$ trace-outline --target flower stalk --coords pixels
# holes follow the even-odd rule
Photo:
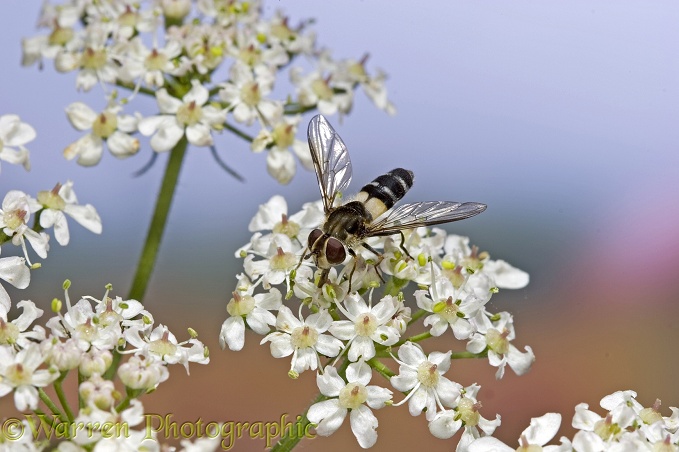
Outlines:
[[[142,300],[146,292],[155,265],[160,244],[163,236],[181,168],[188,144],[185,135],[179,141],[175,147],[171,150],[152,217],[141,254],[138,262],[136,271],[128,298]]]

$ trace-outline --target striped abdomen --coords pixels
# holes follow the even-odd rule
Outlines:
[[[374,219],[393,207],[395,203],[403,197],[408,190],[412,187],[414,178],[413,172],[402,168],[398,168],[378,177],[368,184],[363,187],[356,197],[356,201],[363,203]]]

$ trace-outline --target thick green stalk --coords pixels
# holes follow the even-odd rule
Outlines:
[[[62,406],[67,417],[69,422],[73,422],[75,418],[71,410],[63,390],[62,382],[65,377],[67,373],[63,373],[60,378],[55,381],[54,384],[55,391]]]
[[[132,299],[141,300],[146,292],[151,275],[156,262],[157,254],[166,224],[168,215],[185,153],[187,148],[187,141],[185,135],[170,152],[170,156],[167,165],[151,222],[140,258],[138,263],[136,272],[128,298]]]
[[[42,401],[50,410],[53,414],[59,418],[61,422],[68,422],[68,418],[61,412],[57,406],[50,398],[42,388],[38,388],[39,397]]]
[[[298,417],[298,421],[294,423],[291,429],[287,431],[275,445],[271,449],[272,452],[290,452],[305,436],[305,431],[308,427],[310,423],[307,417],[308,408],[302,415]],[[319,393],[310,406],[327,399],[323,394]]]

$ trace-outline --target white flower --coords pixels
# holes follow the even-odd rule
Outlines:
[[[431,298],[427,297],[427,291],[421,290],[415,292],[418,307],[432,313],[432,315],[426,317],[424,321],[424,327],[431,326],[430,333],[434,336],[440,336],[450,327],[457,339],[461,340],[468,339],[476,329],[470,321],[490,298],[490,292],[487,293],[487,299],[477,298],[474,293],[470,293],[462,287],[457,290],[447,277],[436,277],[429,290]]]
[[[474,353],[480,353],[487,349],[489,362],[492,366],[497,367],[496,378],[503,378],[505,366],[508,364],[517,375],[522,375],[529,371],[535,360],[535,356],[530,346],[525,347],[525,352],[519,351],[511,342],[515,337],[515,333],[512,316],[505,312],[499,313],[493,317],[498,319],[491,322],[486,313],[480,312],[474,319],[478,332],[472,334],[471,338],[467,344],[467,351]]]
[[[232,110],[235,121],[251,125],[256,117],[264,124],[277,123],[283,112],[283,106],[281,102],[265,98],[271,92],[275,77],[271,70],[262,66],[253,69],[241,62],[237,62],[231,67],[229,81],[220,85],[219,97],[228,104],[228,109]]]
[[[131,137],[130,133],[135,132],[137,128],[137,118],[131,115],[120,115],[121,107],[117,105],[111,105],[100,113],[96,113],[86,104],[79,102],[74,102],[66,110],[67,116],[72,125],[78,130],[83,131],[89,130],[91,131],[64,149],[64,157],[69,160],[78,157],[77,162],[84,166],[96,165],[102,157],[104,141],[106,142],[111,153],[118,158],[124,158],[136,154],[140,148],[138,139]]]
[[[75,70],[79,70],[76,80],[76,86],[78,90],[89,91],[98,82],[112,84],[116,82],[119,66],[116,56],[107,45],[107,41],[109,33],[105,25],[101,23],[93,23],[88,26],[87,33],[87,41],[82,48],[71,48],[63,47],[55,57],[55,69],[60,72],[69,72]]]
[[[122,383],[127,387],[133,389],[142,389],[147,391],[155,388],[162,382],[169,378],[169,372],[166,366],[161,361],[151,358],[147,358],[135,355],[119,367],[117,373]]]
[[[341,425],[350,409],[350,420],[351,428],[360,446],[364,448],[372,447],[377,442],[377,434],[376,430],[378,423],[370,408],[377,409],[382,408],[387,401],[391,399],[392,393],[388,389],[375,386],[368,386],[372,375],[372,370],[365,362],[359,361],[348,366],[346,371],[347,383],[340,377],[334,367],[327,366],[323,374],[317,375],[317,383],[321,393],[330,399],[312,405],[308,410],[307,417],[310,422],[317,424],[316,431],[319,435],[328,436],[335,432]]]
[[[29,151],[23,146],[36,138],[36,131],[28,124],[20,121],[19,116],[9,114],[0,116],[0,159],[13,164],[22,164],[26,170],[30,170]]]
[[[87,378],[97,375],[103,375],[108,369],[111,366],[113,358],[112,353],[108,350],[102,350],[96,347],[90,347],[90,349],[85,353],[81,355],[81,360],[79,366],[79,374]]]
[[[92,232],[98,234],[102,233],[102,225],[101,220],[95,208],[91,204],[79,205],[75,194],[72,188],[73,182],[69,180],[64,185],[58,184],[50,191],[42,191],[38,193],[37,200],[44,207],[40,217],[40,225],[44,228],[54,227],[54,234],[57,241],[60,245],[64,246],[68,244],[70,239],[68,226],[65,215],[68,215],[81,225]]]
[[[426,409],[426,417],[429,422],[434,418],[438,409],[444,409],[442,405],[455,406],[461,391],[461,386],[457,383],[451,381],[442,375],[449,370],[451,359],[451,353],[432,352],[427,357],[418,345],[411,342],[407,342],[398,349],[399,374],[389,379],[394,388],[402,392],[410,391],[404,400],[394,406],[397,406],[409,401],[409,411],[412,416],[417,416]]]
[[[297,126],[301,117],[296,116],[292,118],[286,117],[281,118],[278,123],[274,125],[271,131],[267,129],[263,128],[255,138],[251,146],[253,151],[260,152],[268,147],[267,160],[267,170],[272,177],[282,184],[286,184],[291,180],[295,173],[296,169],[296,165],[290,150],[290,147],[300,160],[303,166],[309,170],[313,169],[313,163],[309,149],[308,142],[296,139]]]
[[[0,209],[0,227],[6,236],[12,237],[12,243],[18,246],[21,246],[27,262],[32,266],[26,247],[25,242],[27,239],[39,257],[46,258],[49,247],[48,244],[49,238],[48,234],[35,232],[27,224],[30,218],[30,213],[38,210],[42,207],[34,200],[21,191],[11,190],[6,195],[2,203],[2,209]]]
[[[321,56],[321,63],[325,70],[332,70],[332,78],[352,85],[359,84],[363,87],[365,93],[373,102],[375,106],[391,115],[395,115],[396,111],[394,106],[388,99],[385,84],[387,76],[382,70],[377,69],[377,75],[373,77],[369,76],[365,68],[368,56],[367,54],[359,61],[352,59],[341,60],[337,62],[331,59],[329,52],[324,52]]]
[[[280,48],[287,52],[294,54],[301,53],[308,55],[312,53],[315,41],[315,36],[314,32],[302,35],[303,27],[296,29],[290,27],[289,22],[289,18],[283,15],[282,11],[276,11],[275,15],[268,21],[260,21],[256,24],[258,36],[263,36],[272,47],[276,49]],[[277,64],[282,63],[278,59]],[[266,61],[270,60],[266,57]]]
[[[387,325],[399,308],[400,304],[396,298],[391,296],[386,296],[374,307],[370,306],[356,293],[351,293],[344,301],[344,307],[338,303],[337,307],[349,320],[334,321],[330,329],[331,334],[340,339],[350,341],[347,345],[349,349],[348,354],[350,361],[355,362],[361,357],[365,360],[373,358],[376,354],[374,343],[376,342],[382,345],[389,346],[395,344],[400,337],[399,330],[392,326]]]
[[[572,447],[569,441],[563,437],[561,438],[562,444],[558,445],[545,446],[556,434],[560,426],[561,420],[561,415],[557,413],[548,413],[543,416],[531,419],[530,426],[523,431],[519,440],[520,449],[528,451],[533,448],[541,450],[545,452],[564,452],[571,451]],[[510,452],[518,450],[509,446],[495,438],[488,436],[474,440],[469,446],[468,452],[486,452],[490,451],[499,452]]]
[[[113,381],[105,379],[98,373],[95,373],[86,380],[81,382],[77,391],[85,406],[95,408],[99,410],[109,410],[114,407],[118,398],[118,395]]]
[[[283,233],[287,235],[291,238],[299,237],[304,238],[304,232],[309,232],[311,228],[317,227],[324,218],[324,214],[320,207],[320,203],[315,202],[304,204],[302,210],[288,217],[288,210],[286,201],[281,195],[273,195],[268,202],[260,206],[258,211],[251,221],[248,227],[251,232],[263,230],[271,230],[277,233]]]
[[[260,254],[263,259],[253,260],[257,254],[254,253],[247,255],[244,261],[244,267],[246,274],[252,278],[257,279],[257,284],[261,282],[264,289],[269,290],[272,285],[278,285],[285,281],[288,287],[286,293],[290,291],[290,284],[289,277],[291,272],[298,265],[299,259],[296,253],[296,247],[286,235],[280,234],[273,234],[269,243],[269,248],[264,252]]]
[[[126,81],[132,81],[139,78],[138,84],[143,81],[148,87],[162,87],[165,83],[165,74],[172,74],[176,72],[173,60],[180,55],[182,49],[180,43],[174,40],[170,40],[165,43],[165,47],[159,47],[155,46],[151,49],[146,46],[140,37],[136,36],[129,44],[126,48],[128,52],[127,64],[121,69],[120,78]]]
[[[470,444],[475,440],[480,437],[482,433],[486,435],[491,435],[500,424],[500,417],[498,414],[495,420],[487,420],[480,415],[481,403],[477,401],[476,395],[481,386],[474,384],[462,390],[462,396],[457,400],[454,409],[440,411],[429,424],[429,430],[436,438],[445,439],[452,437],[460,428],[465,427],[456,450],[459,451],[467,451]]]
[[[209,358],[206,354],[204,345],[196,339],[191,339],[179,343],[174,335],[164,325],[160,325],[148,334],[135,327],[124,330],[123,336],[134,349],[126,351],[125,353],[138,353],[150,358],[161,360],[168,364],[172,364],[181,363],[189,373],[189,362],[196,362],[200,364],[205,364],[209,363]]]
[[[277,331],[266,336],[259,344],[271,342],[270,348],[273,356],[279,358],[293,355],[290,371],[292,375],[296,375],[308,369],[315,370],[319,367],[320,361],[319,353],[327,357],[336,357],[343,345],[340,340],[324,333],[328,330],[333,321],[331,316],[325,309],[310,315],[305,320],[300,316],[298,320],[288,307],[283,305],[279,309],[276,324]]]
[[[307,107],[311,107],[316,106],[321,114],[328,116],[338,113],[346,113],[350,110],[353,100],[353,92],[351,84],[346,82],[335,82],[331,75],[324,78],[320,71],[315,71],[305,76],[302,75],[302,69],[297,67],[290,70],[290,76],[292,83],[297,87],[297,93],[300,105]]]
[[[44,369],[38,370],[44,359],[37,344],[32,343],[15,354],[10,347],[0,345],[0,398],[14,389],[14,397],[16,408],[23,413],[28,409],[35,410],[38,405],[38,387],[44,387],[59,377],[59,373]]]
[[[580,430],[573,440],[574,448],[581,450],[583,443],[596,444],[602,444],[619,439],[625,431],[636,423],[642,423],[636,412],[641,410],[638,402],[628,403],[637,394],[632,391],[614,393],[601,399],[601,406],[610,411],[603,417],[588,409],[588,404],[582,402],[576,406],[572,423],[573,427]]]
[[[234,352],[243,349],[245,337],[245,322],[255,332],[262,335],[270,332],[270,325],[276,324],[276,317],[269,311],[279,309],[282,304],[282,297],[279,289],[273,288],[267,293],[252,295],[246,292],[242,295],[237,291],[233,292],[233,297],[227,305],[227,311],[231,316],[223,322],[219,338],[220,345],[222,349],[227,347]]]
[[[155,439],[144,430],[135,430],[127,429],[123,430],[107,429],[110,425],[122,425],[129,427],[142,423],[144,419],[144,411],[140,400],[132,399],[129,407],[119,413],[113,407],[105,409],[93,407],[89,410],[81,410],[79,415],[73,422],[77,425],[82,425],[90,427],[77,429],[74,442],[98,452],[119,451],[159,451],[160,449]]]
[[[73,338],[67,338],[64,342],[60,341],[58,337],[53,336],[41,342],[41,350],[45,357],[45,362],[62,372],[77,368],[81,364],[83,352],[79,346],[77,339]]]
[[[519,289],[525,287],[529,282],[529,274],[512,266],[503,260],[498,260],[496,261],[490,260],[484,263],[483,272],[492,277],[495,283],[498,288],[515,289]]]
[[[0,346],[4,345],[17,346],[24,348],[28,347],[32,340],[39,341],[45,339],[45,332],[43,328],[37,325],[30,332],[28,329],[35,320],[43,315],[43,310],[37,308],[32,301],[22,300],[16,306],[22,309],[22,314],[18,317],[10,322],[8,321],[7,312],[4,305],[0,304]]]
[[[525,287],[529,281],[529,275],[525,272],[512,266],[503,260],[492,261],[487,252],[479,252],[478,247],[469,245],[469,238],[450,234],[446,239],[444,247],[446,253],[443,259],[444,272],[455,284],[455,278],[451,271],[453,271],[486,275],[492,280],[492,284],[498,288],[517,289]],[[474,282],[474,278],[470,278],[470,282]]]
[[[30,280],[30,271],[26,265],[26,259],[15,256],[0,258],[0,279],[5,281],[20,289],[28,287]],[[9,295],[4,287],[0,283],[0,307],[5,312],[9,311],[11,305],[11,301]]]
[[[168,94],[166,89],[162,88],[155,93],[161,115],[144,118],[139,122],[138,127],[141,134],[147,136],[153,135],[150,141],[151,146],[157,153],[171,150],[185,134],[189,143],[198,146],[209,146],[213,144],[211,130],[218,127],[225,122],[226,115],[225,111],[218,109],[211,105],[206,105],[209,99],[209,90],[197,80],[193,79],[191,90],[180,100]]]
[[[51,329],[53,335],[60,338],[72,338],[76,340],[79,348],[84,352],[90,350],[92,345],[100,350],[110,350],[116,347],[122,335],[122,329],[119,322],[112,323],[104,322],[100,323],[98,315],[94,311],[90,302],[85,299],[80,299],[75,305],[71,306],[67,292],[66,294],[67,312],[62,316],[61,314],[48,320],[46,326]]]

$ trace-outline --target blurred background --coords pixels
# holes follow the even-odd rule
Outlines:
[[[530,273],[531,282],[524,290],[504,290],[493,297],[489,310],[512,312],[517,330],[516,347],[531,346],[538,358],[529,374],[519,378],[510,371],[498,382],[486,360],[454,362],[447,377],[464,385],[479,382],[483,417],[503,416],[496,436],[513,446],[531,418],[552,410],[563,414],[561,433],[572,437],[571,421],[576,403],[584,402],[603,415],[598,400],[615,390],[633,389],[646,407],[661,398],[665,417],[679,402],[676,350],[679,339],[679,123],[679,4],[671,2],[427,2],[297,1],[265,2],[266,16],[281,7],[294,23],[313,17],[319,45],[330,48],[335,58],[370,56],[367,69],[383,68],[390,76],[386,87],[399,112],[393,118],[378,110],[358,91],[353,112],[342,121],[330,119],[349,147],[354,167],[353,189],[397,165],[412,169],[417,179],[407,201],[444,199],[487,203],[485,214],[445,228],[450,232],[469,236],[481,249]],[[289,185],[280,187],[266,172],[265,155],[250,153],[247,143],[225,134],[216,141],[222,157],[247,180],[241,183],[218,168],[206,149],[191,148],[182,172],[157,266],[144,302],[158,323],[168,324],[180,340],[188,338],[184,328],[192,326],[211,350],[211,364],[191,367],[190,377],[179,367],[171,367],[171,379],[144,400],[146,412],[172,413],[175,421],[276,421],[283,412],[295,417],[316,394],[314,376],[307,372],[297,382],[287,378],[288,359],[275,360],[254,334],[247,335],[243,352],[220,351],[217,338],[242,263],[233,252],[250,238],[247,225],[259,206],[276,193],[284,195],[292,212],[319,196],[314,175],[301,169]],[[63,298],[62,280],[72,280],[71,297],[103,295],[106,282],[122,297],[128,292],[166,160],[166,154],[143,177],[132,177],[152,155],[145,140],[138,155],[121,162],[106,152],[100,165],[86,169],[64,159],[61,150],[81,135],[68,124],[64,108],[81,99],[97,110],[105,105],[98,87],[88,94],[75,92],[75,74],[57,74],[50,63],[42,70],[21,67],[21,38],[33,36],[41,2],[6,0],[0,18],[0,60],[2,64],[0,114],[15,113],[36,128],[39,137],[31,143],[32,171],[2,162],[1,193],[17,188],[33,195],[71,178],[80,202],[93,204],[101,215],[105,232],[97,237],[70,221],[71,243],[63,249],[52,238],[50,254],[24,291],[8,288],[14,303],[28,298],[47,311],[53,297]],[[373,450],[413,449],[451,450],[458,441],[433,439],[423,416],[413,419],[403,407],[377,411],[379,440]],[[357,447],[347,422],[333,437],[301,442],[302,450],[342,450]],[[437,342],[425,343],[425,350],[461,350],[464,346],[447,335]],[[264,442],[241,439],[236,450],[261,450]],[[0,418],[14,413],[12,399],[0,399]],[[140,112],[154,114],[156,102],[135,102]]]

